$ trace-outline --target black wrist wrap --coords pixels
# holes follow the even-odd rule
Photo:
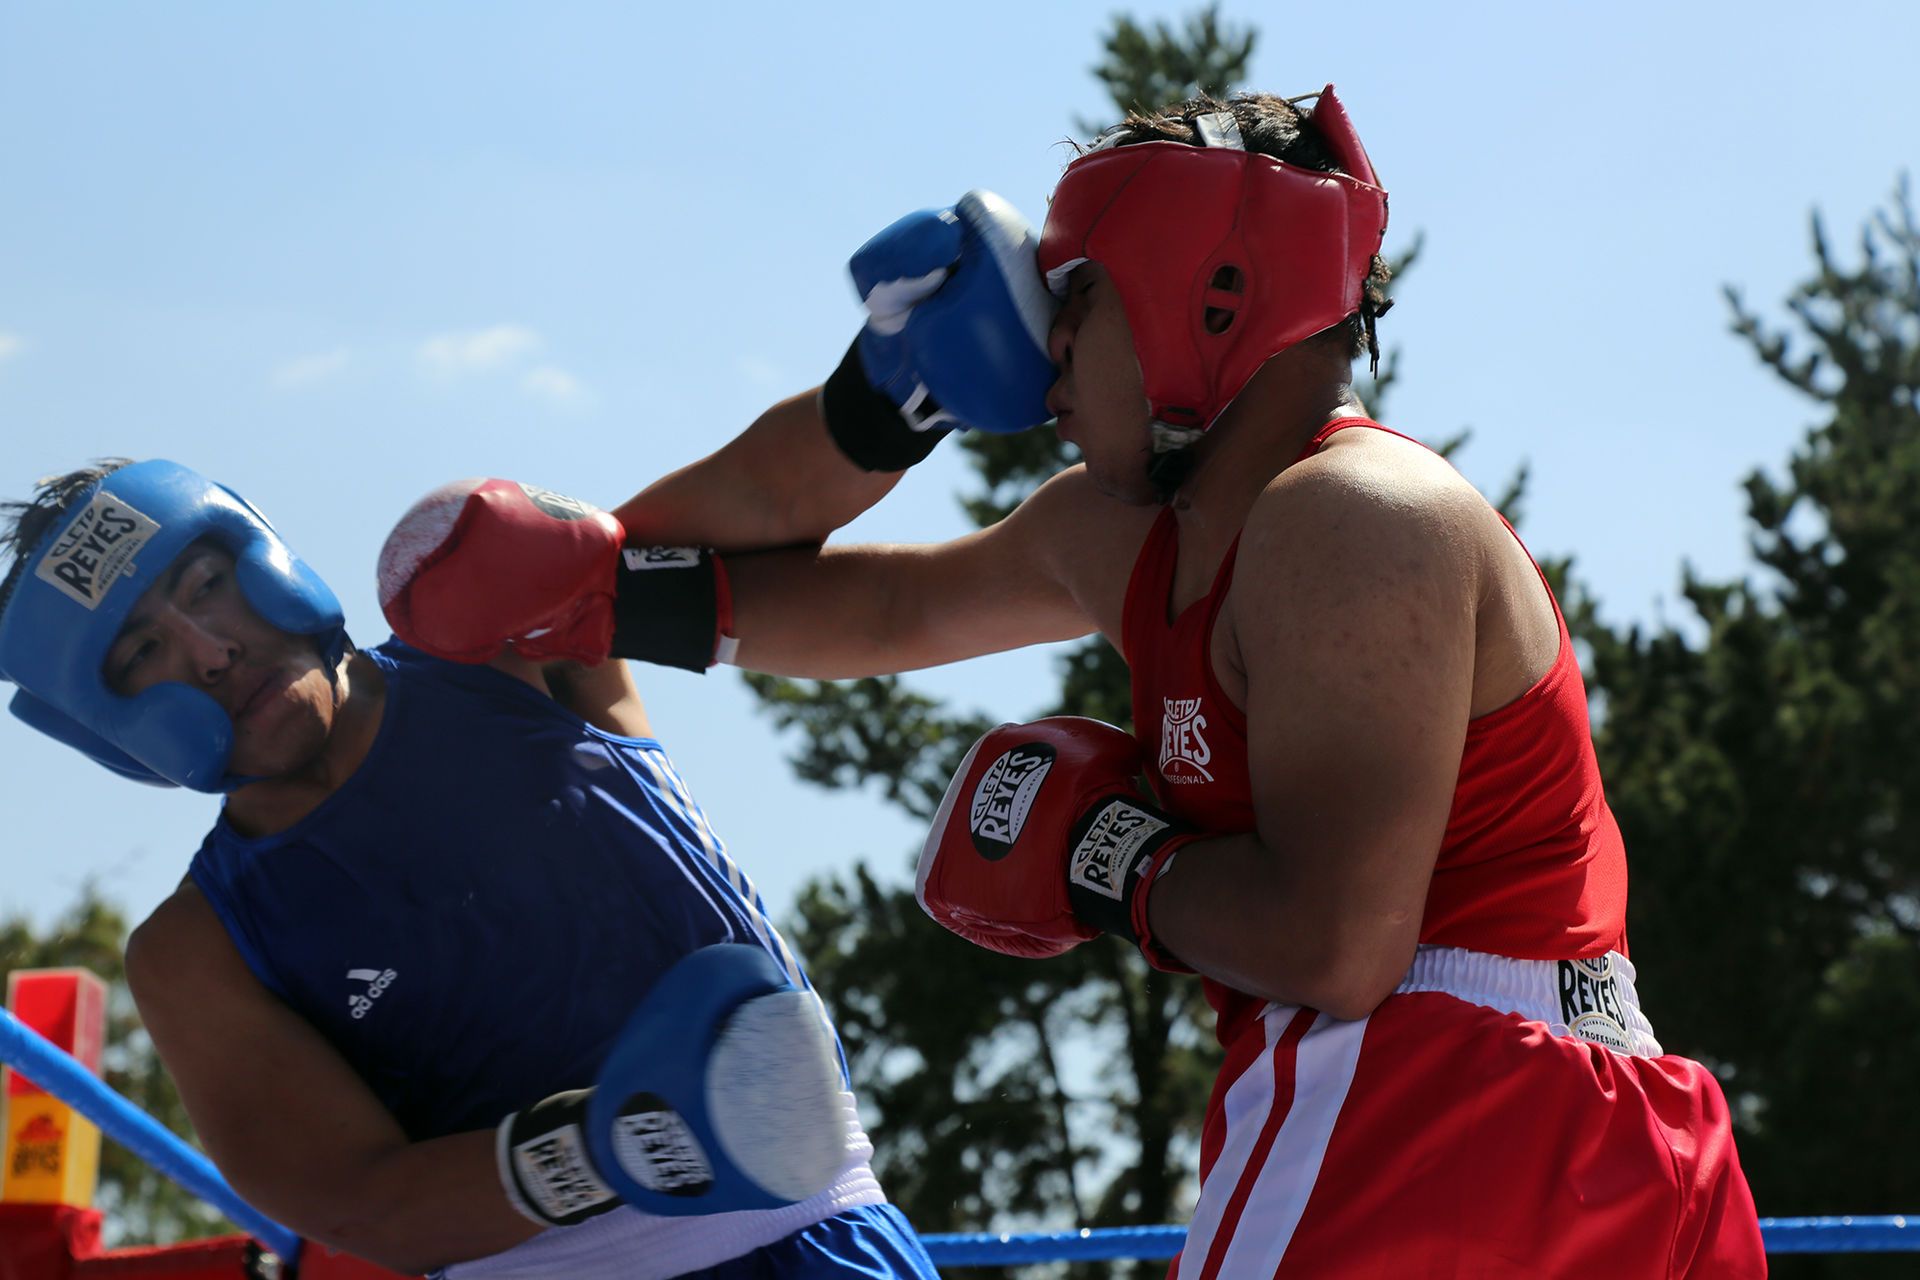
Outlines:
[[[900,472],[925,459],[950,428],[912,429],[891,399],[870,384],[860,357],[857,339],[821,390],[821,409],[830,435],[845,456],[866,471]],[[939,408],[930,399],[923,404],[930,415]]]
[[[721,604],[714,556],[708,549],[691,547],[623,548],[616,578],[611,656],[645,661],[703,673],[713,663],[719,633]]]
[[[1168,842],[1196,834],[1198,830],[1147,804],[1112,795],[1078,818],[1069,834],[1070,845],[1067,868],[1068,900],[1075,917],[1085,924],[1122,937],[1137,946],[1142,942],[1133,920],[1133,904],[1152,859]]]

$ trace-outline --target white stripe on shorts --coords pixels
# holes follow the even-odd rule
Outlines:
[[[1319,1015],[1295,1048],[1292,1100],[1260,1169],[1247,1168],[1274,1107],[1275,1050],[1299,1008],[1269,1005],[1261,1016],[1266,1029],[1266,1049],[1230,1087],[1224,1104],[1228,1139],[1207,1177],[1180,1259],[1177,1280],[1266,1280],[1275,1273],[1311,1195],[1339,1114],[1353,1080],[1368,1021],[1346,1022]],[[1231,1236],[1217,1272],[1205,1276],[1206,1260],[1223,1226]],[[1224,1221],[1240,1184],[1252,1177],[1250,1192],[1233,1221]]]

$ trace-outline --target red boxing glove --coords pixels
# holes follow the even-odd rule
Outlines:
[[[1105,931],[1127,938],[1164,967],[1168,958],[1156,954],[1147,926],[1146,901],[1152,878],[1177,849],[1203,833],[1145,802],[1136,780],[1147,760],[1134,737],[1101,721],[1057,716],[1025,725],[1000,725],[975,744],[947,791],[917,863],[916,896],[924,911],[950,931],[989,949],[1029,959],[1057,955]]]
[[[378,556],[380,606],[398,637],[416,648],[455,661],[482,664],[511,646],[518,655],[535,661],[570,660],[594,664],[608,657],[613,639],[615,578],[624,531],[613,516],[563,495],[501,479],[467,479],[446,484],[420,499],[397,523]]]
[[[418,649],[449,660],[484,664],[509,647],[521,657],[540,662],[566,660],[595,665],[610,656],[639,659],[699,672],[731,655],[731,604],[724,564],[715,552],[695,547],[623,548],[624,530],[613,516],[570,497],[510,481],[469,479],[442,486],[417,502],[398,523],[379,554],[378,579],[381,607],[398,637]]]

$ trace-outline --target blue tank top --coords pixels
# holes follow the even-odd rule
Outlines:
[[[495,1125],[504,1114],[560,1090],[587,1086],[631,1012],[665,970],[694,949],[723,942],[758,942],[800,986],[808,983],[746,876],[734,865],[657,742],[603,733],[528,685],[489,667],[444,663],[392,640],[367,654],[386,676],[386,700],[376,740],[352,777],[301,822],[268,838],[244,839],[222,819],[203,843],[189,873],[258,979],[321,1032],[388,1106],[412,1141]]]

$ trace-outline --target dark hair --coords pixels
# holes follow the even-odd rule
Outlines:
[[[1104,136],[1116,147],[1159,140],[1201,146],[1194,120],[1201,116],[1228,110],[1233,115],[1246,149],[1313,172],[1342,173],[1311,121],[1311,116],[1285,99],[1266,93],[1238,93],[1224,101],[1204,94],[1150,113],[1133,112]],[[1374,254],[1363,288],[1359,311],[1310,340],[1339,336],[1349,360],[1367,355],[1377,364],[1379,351],[1374,322],[1392,307],[1392,298],[1385,292],[1392,273],[1383,257]]]
[[[131,463],[131,459],[116,457],[96,460],[94,465],[60,475],[42,478],[35,483],[33,497],[25,501],[0,501],[0,552],[11,555],[12,563],[0,585],[0,614],[4,611],[27,564],[42,542],[78,499],[107,476]]]

